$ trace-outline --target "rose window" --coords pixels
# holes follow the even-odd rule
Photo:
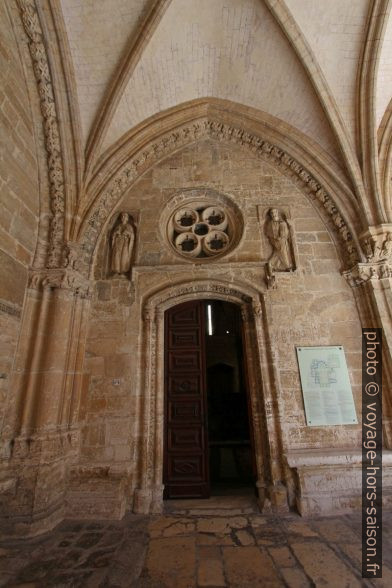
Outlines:
[[[195,258],[206,258],[218,255],[225,252],[229,249],[232,238],[232,234],[230,216],[227,210],[221,206],[206,205],[200,206],[195,206],[189,207],[185,206],[175,211],[169,222],[169,232],[171,237],[171,241],[178,253],[185,256]]]

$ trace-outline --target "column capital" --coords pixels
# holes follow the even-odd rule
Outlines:
[[[367,262],[372,263],[380,261],[387,261],[392,264],[392,223],[382,224],[375,226],[369,226],[367,230],[360,235],[360,242]]]
[[[144,307],[142,315],[143,317],[143,321],[147,323],[152,323],[155,319],[155,308],[152,306],[145,306],[145,309]]]
[[[28,288],[40,291],[46,289],[61,289],[71,291],[73,294],[82,298],[90,298],[92,293],[92,286],[89,280],[84,277],[77,271],[71,267],[65,267],[67,268],[39,269],[30,268],[28,282]]]
[[[348,270],[344,271],[343,275],[351,287],[357,287],[368,282],[377,282],[380,280],[392,278],[392,264],[387,260],[380,260],[375,262],[359,263]]]

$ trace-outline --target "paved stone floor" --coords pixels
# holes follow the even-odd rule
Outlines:
[[[259,586],[318,587],[392,586],[392,512],[384,516],[383,554],[385,562],[382,579],[368,581],[360,578],[361,547],[360,543],[361,515],[343,516],[305,520],[294,514],[278,517],[271,514],[260,515],[248,497],[212,498],[208,501],[179,501],[168,504],[164,515],[152,517],[129,515],[120,522],[65,522],[52,532],[39,538],[0,543],[0,586],[32,588],[59,587],[108,588],[125,587],[158,588],[222,587],[251,588]]]

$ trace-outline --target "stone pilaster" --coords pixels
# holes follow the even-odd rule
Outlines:
[[[79,448],[78,415],[84,376],[83,371],[84,345],[86,334],[86,318],[88,311],[89,284],[71,267],[31,272],[25,299],[20,336],[11,383],[14,396],[8,407],[6,420],[7,426],[3,432],[0,468],[2,480],[10,490],[3,494],[4,529],[6,534],[36,534],[51,528],[62,519],[69,467],[76,459]]]
[[[151,418],[155,413],[155,408],[152,396],[155,383],[155,359],[154,355],[155,349],[155,309],[151,307],[145,307],[143,314],[143,327],[145,331],[144,344],[142,352],[142,368],[144,372],[144,382],[143,384],[145,393],[141,399],[139,424],[140,426],[138,439],[141,470],[139,487],[135,490],[134,497],[133,511],[136,513],[149,513],[152,500],[152,492],[151,467],[153,458],[151,445],[154,432],[152,427]],[[150,370],[149,366],[154,366]]]
[[[383,423],[384,445],[388,448],[392,448],[392,399],[391,394],[392,372],[392,225],[381,225],[377,227],[371,227],[362,237],[362,245],[367,262],[358,263],[349,270],[343,273],[352,288],[363,327],[377,327],[383,329]]]

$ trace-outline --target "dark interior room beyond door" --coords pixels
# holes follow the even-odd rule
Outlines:
[[[252,484],[255,477],[247,394],[246,390],[243,355],[241,314],[237,305],[215,300],[207,301],[197,300],[184,303],[169,309],[165,314],[165,385],[164,474],[164,498],[206,498],[224,488],[229,492],[231,488]]]

